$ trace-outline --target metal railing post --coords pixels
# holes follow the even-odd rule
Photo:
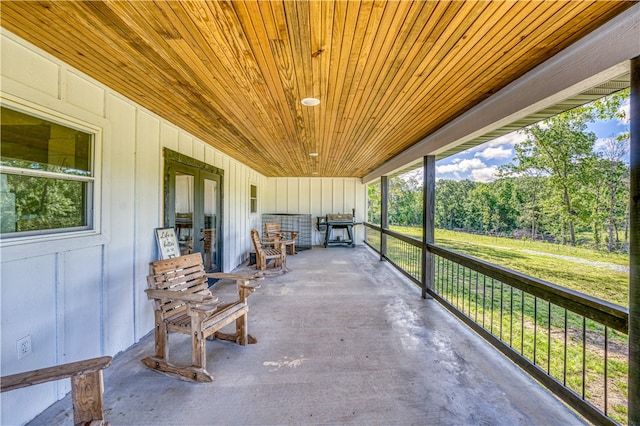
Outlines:
[[[428,244],[434,244],[435,222],[435,163],[436,159],[435,156],[425,156],[423,162],[423,234],[422,239],[423,243],[422,254],[422,299],[426,298],[427,294],[427,289],[433,289],[435,276],[434,265],[434,255],[428,251]]]
[[[630,60],[630,210],[630,242],[629,323],[629,339],[628,402],[629,425],[640,426],[640,56]]]
[[[388,176],[381,176],[381,227],[383,230],[388,230],[388,196],[389,192],[388,181]],[[380,240],[380,260],[384,260],[384,259],[387,254],[387,239],[385,234],[381,231]]]

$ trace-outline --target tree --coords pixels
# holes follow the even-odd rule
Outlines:
[[[605,148],[601,157],[598,162],[602,178],[602,184],[603,188],[606,193],[607,206],[606,215],[606,221],[608,236],[608,252],[613,251],[614,234],[617,228],[617,224],[618,218],[625,216],[627,204],[624,200],[628,198],[628,191],[625,182],[628,178],[629,172],[629,168],[624,164],[623,160],[628,151],[628,139],[623,136],[616,138],[608,138],[605,142]],[[618,241],[617,234],[615,240]]]
[[[565,244],[568,236],[570,244],[575,246],[575,224],[578,214],[573,205],[573,199],[578,192],[578,188],[585,182],[588,171],[588,163],[593,159],[593,148],[596,138],[595,134],[586,131],[586,125],[584,120],[579,119],[572,113],[564,113],[528,127],[523,132],[528,136],[525,141],[514,146],[515,154],[515,161],[502,170],[512,173],[540,173],[548,177],[551,185],[556,191],[556,201],[555,210],[561,220],[562,228],[562,239]]]

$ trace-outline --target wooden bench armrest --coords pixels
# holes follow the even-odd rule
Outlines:
[[[188,313],[193,313],[197,314],[194,316],[207,316],[211,314],[222,307],[218,304],[197,304],[199,305],[188,306]]]
[[[205,274],[207,277],[217,279],[226,279],[238,281],[238,280],[245,281],[255,281],[264,279],[264,277],[256,274],[252,275],[235,274],[231,273],[215,272],[217,273],[211,273]],[[259,288],[259,284],[258,286],[255,288]]]
[[[29,386],[62,379],[68,378],[73,376],[91,373],[101,370],[111,365],[112,359],[111,355],[102,357],[65,364],[7,376],[1,378],[0,386],[2,392],[9,391]]]
[[[215,303],[219,298],[210,295],[196,294],[191,294],[179,291],[155,289],[146,289],[145,291],[149,299],[178,300],[186,302],[202,304],[208,304]]]

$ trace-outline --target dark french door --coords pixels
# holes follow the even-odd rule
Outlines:
[[[166,227],[174,227],[180,248],[181,255],[198,252],[202,253],[205,269],[209,272],[216,272],[221,271],[222,251],[222,185],[223,171],[214,167],[169,150],[165,150],[165,188],[164,221]]]

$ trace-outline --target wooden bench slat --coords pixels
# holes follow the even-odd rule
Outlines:
[[[3,377],[0,386],[2,392],[9,391],[41,383],[69,378],[75,375],[87,374],[101,370],[109,366],[112,361],[112,357],[108,356],[107,356],[65,364],[58,366],[49,367]]]

